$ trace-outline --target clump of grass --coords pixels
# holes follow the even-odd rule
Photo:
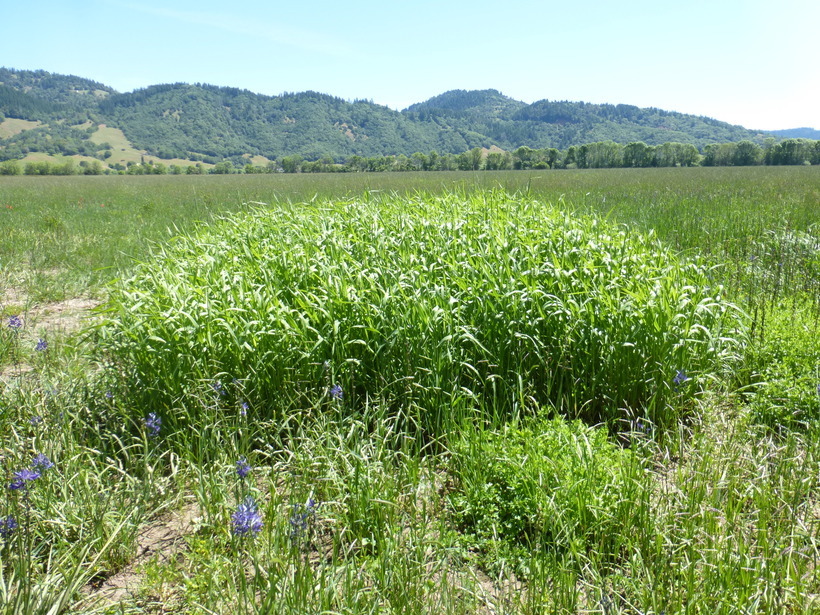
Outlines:
[[[808,305],[793,300],[781,302],[776,309],[768,310],[765,320],[761,322],[760,338],[751,345],[747,355],[747,370],[752,384],[750,404],[754,421],[779,431],[796,428],[803,429],[820,421],[820,349],[817,344],[819,323]]]
[[[524,425],[508,424],[497,430],[465,430],[453,445],[450,469],[455,486],[448,499],[457,525],[464,534],[467,545],[482,552],[485,564],[496,569],[506,563],[525,568],[535,559],[557,562],[567,555],[593,553],[598,562],[614,561],[635,544],[637,535],[651,535],[649,475],[640,456],[609,441],[605,430],[556,417],[550,420],[539,419]]]
[[[650,234],[636,234],[593,218],[572,216],[544,203],[492,191],[465,196],[390,198],[291,205],[227,219],[195,235],[177,239],[113,290],[107,319],[100,331],[102,346],[125,376],[135,403],[147,408],[167,408],[172,429],[197,424],[204,394],[217,380],[224,389],[214,397],[216,410],[236,407],[240,393],[224,384],[242,382],[241,395],[261,418],[274,419],[340,402],[354,409],[373,399],[433,437],[447,432],[462,411],[478,408],[489,417],[506,417],[536,406],[551,406],[573,416],[611,423],[643,414],[657,424],[672,424],[705,380],[729,370],[739,351],[741,331],[735,308],[725,298],[705,265],[678,259]]]

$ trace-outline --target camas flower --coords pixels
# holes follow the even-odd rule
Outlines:
[[[48,342],[44,339],[39,337],[37,345],[35,346],[35,350],[39,352],[44,352],[48,347]]]
[[[41,453],[34,457],[32,464],[33,468],[38,469],[41,471],[47,470],[55,466],[54,464],[45,454]]]
[[[293,540],[298,539],[308,530],[310,526],[315,520],[316,514],[319,504],[313,498],[309,498],[306,504],[294,504],[292,508],[292,513],[288,523],[292,526],[290,535]]]
[[[148,414],[145,420],[145,427],[147,428],[149,437],[155,437],[159,434],[161,427],[161,418],[156,414],[152,412]]]
[[[23,325],[22,318],[18,315],[14,315],[8,318],[8,327],[15,330],[19,330]]]
[[[243,455],[236,463],[236,472],[239,477],[243,479],[252,471],[252,468],[245,457]]]
[[[689,378],[684,370],[677,370],[676,376],[673,379],[673,383],[676,387],[689,380]]]
[[[243,536],[251,533],[255,534],[261,531],[263,523],[261,515],[258,510],[257,504],[252,496],[247,496],[241,504],[237,508],[236,512],[232,515],[233,527],[233,533],[238,536]]]
[[[9,515],[4,519],[0,519],[0,537],[5,539],[12,535],[18,526],[18,524],[13,516]]]
[[[337,384],[330,388],[329,393],[330,397],[335,400],[343,400],[343,391],[340,385]]]
[[[221,381],[218,380],[211,384],[211,387],[216,394],[221,397],[226,397],[227,393],[222,384]]]
[[[32,469],[25,468],[13,474],[14,481],[8,485],[9,489],[14,490],[27,489],[30,483],[39,478],[41,475],[39,471]]]

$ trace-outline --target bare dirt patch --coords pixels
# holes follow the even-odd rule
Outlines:
[[[98,300],[87,298],[73,298],[64,301],[46,304],[34,307],[29,313],[38,328],[46,332],[67,334],[75,332],[90,322],[93,318],[92,311],[102,303]]]
[[[138,535],[136,555],[126,568],[103,580],[92,582],[84,588],[82,593],[87,596],[85,602],[98,606],[117,604],[136,594],[142,583],[143,576],[139,571],[139,567],[149,560],[155,558],[162,563],[167,563],[187,548],[183,537],[194,532],[195,519],[199,512],[195,502],[185,506],[182,510],[167,514],[144,527]]]
[[[93,322],[96,317],[93,312],[101,303],[99,299],[87,298],[73,298],[63,301],[32,305],[16,313],[5,310],[7,314],[18,316],[23,325],[17,334],[19,344],[33,349],[40,339],[49,342],[57,338],[63,338],[74,334]],[[26,378],[36,369],[26,361],[30,358],[25,354],[15,356],[12,364],[0,365],[0,383]],[[28,301],[24,294],[13,289],[4,291],[4,300],[0,307],[27,305]],[[7,326],[7,318],[0,325]]]
[[[93,310],[102,304],[98,299],[78,297],[62,301],[31,305],[22,311],[19,315],[23,323],[23,330],[39,337],[72,334],[88,324],[93,318]],[[4,304],[9,305],[26,305],[28,301],[24,293],[8,288],[4,293]]]

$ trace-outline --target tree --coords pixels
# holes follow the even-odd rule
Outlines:
[[[293,155],[289,156],[286,156],[281,159],[281,164],[282,168],[285,173],[296,173],[301,170],[301,166],[303,161],[301,156],[297,155]]]
[[[643,142],[630,142],[623,148],[623,166],[631,168],[642,168],[651,166],[654,159],[654,149]]]
[[[229,174],[233,173],[234,168],[231,162],[225,160],[218,163],[210,170],[210,174]]]
[[[760,164],[763,159],[763,149],[758,145],[748,140],[744,140],[737,143],[734,154],[733,163],[736,166],[750,166]]]
[[[485,163],[485,170],[498,170],[505,169],[505,156],[506,152],[490,152],[487,156]]]
[[[82,174],[87,175],[99,175],[103,174],[103,167],[100,161],[95,160],[90,162],[82,161],[80,164]]]
[[[535,151],[529,147],[521,146],[514,151],[513,156],[513,168],[521,170],[528,169],[532,167]]]

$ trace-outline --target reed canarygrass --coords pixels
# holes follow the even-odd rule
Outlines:
[[[489,416],[508,417],[536,406],[554,407],[569,415],[612,424],[642,415],[659,424],[672,424],[705,381],[730,371],[743,342],[739,315],[705,265],[676,257],[651,234],[637,234],[591,217],[574,216],[539,201],[494,192],[471,195],[396,197],[291,205],[230,218],[158,250],[151,262],[113,290],[99,344],[128,377],[129,393],[143,408],[166,409],[173,429],[184,427],[174,417],[198,424],[196,405],[218,381],[223,392],[211,396],[219,406],[237,403],[236,381],[260,418],[268,419],[339,403],[356,408],[373,399],[434,437],[446,432],[460,408],[479,408]],[[685,384],[673,382],[680,369],[688,375]],[[330,394],[338,386],[343,400]]]

